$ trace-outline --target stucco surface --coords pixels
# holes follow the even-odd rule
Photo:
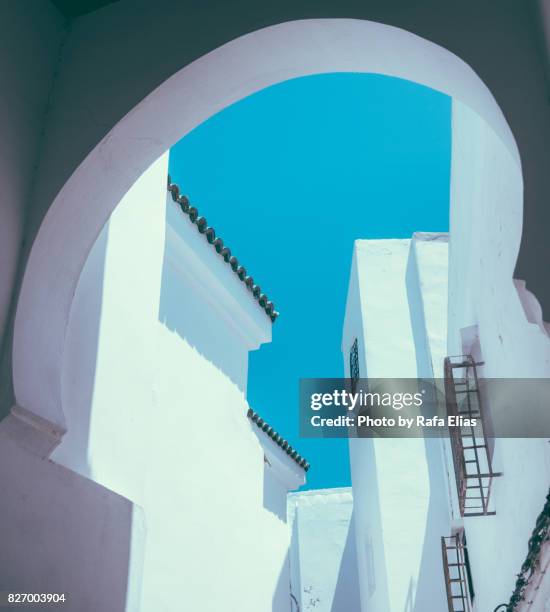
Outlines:
[[[519,244],[518,214],[520,197],[514,175],[518,169],[477,115],[455,103],[454,117],[464,128],[453,142],[455,165],[451,192],[452,206],[447,285],[447,238],[415,233],[407,260],[408,241],[359,241],[355,249],[342,346],[345,362],[353,336],[359,337],[361,376],[441,375],[444,356],[470,353],[485,365],[478,366],[479,377],[548,377],[548,336],[532,297],[526,296],[523,284],[510,281],[515,251]],[[372,539],[376,586],[373,594],[362,588],[362,609],[401,610],[405,600],[412,610],[424,610],[445,593],[438,538],[462,526],[466,533],[477,609],[491,609],[508,600],[527,552],[527,545],[548,491],[550,456],[547,439],[494,439],[493,469],[503,475],[492,480],[491,507],[496,516],[460,517],[449,441],[426,440],[413,451],[416,440],[349,440],[358,538]],[[358,546],[359,573],[369,567]],[[494,223],[497,207],[503,216],[502,223]],[[519,397],[512,409],[521,410],[523,398]],[[407,591],[404,576],[411,574],[410,587]],[[425,535],[421,547],[414,536]],[[487,567],[497,569],[488,580]],[[485,409],[496,410],[493,401]]]
[[[449,309],[448,350],[450,355],[471,351],[471,330],[475,330],[476,356],[485,363],[478,370],[480,376],[500,378],[545,378],[550,376],[550,342],[545,328],[536,314],[538,305],[525,291],[523,284],[511,281],[514,259],[521,237],[521,190],[516,180],[517,166],[501,148],[494,136],[471,110],[456,102],[453,106],[453,121],[460,121],[463,128],[453,140],[453,157],[457,160],[451,184],[451,225],[449,252]],[[497,516],[465,519],[471,561],[475,576],[480,576],[476,585],[476,601],[481,609],[488,609],[508,600],[527,551],[527,544],[548,490],[550,457],[548,441],[544,439],[495,439],[493,469],[504,474],[494,480],[492,496]],[[498,567],[491,580],[483,580],[487,567]],[[501,222],[494,223],[496,211],[501,211]],[[516,410],[521,411],[522,398],[518,398]],[[455,201],[463,202],[463,206],[452,206]]]
[[[445,609],[446,601],[439,537],[451,529],[447,498],[449,486],[444,452],[439,439],[350,439],[350,457],[355,506],[355,520],[359,575],[367,578],[361,581],[361,611],[391,611]],[[447,236],[439,234],[415,234],[414,240],[358,240],[355,244],[344,326],[342,345],[346,375],[349,375],[349,348],[356,336],[360,347],[359,371],[362,378],[401,378],[434,377],[434,367],[443,357],[446,342]]]
[[[288,612],[290,606],[288,552],[290,538],[285,509],[287,489],[304,483],[304,472],[267,438],[262,445],[256,426],[248,420],[245,394],[248,351],[270,339],[271,322],[243,285],[185,215],[173,215],[169,206],[177,207],[166,195],[167,154],[151,167],[125,197],[92,250],[79,283],[71,315],[65,355],[63,394],[67,417],[67,432],[52,459],[142,506],[148,533],[136,542],[144,547],[142,574],[129,573],[139,584],[137,609],[144,611],[202,610],[214,612],[223,609]],[[234,289],[232,310],[227,295]],[[212,559],[219,570],[212,575]],[[264,453],[273,458],[266,464]]]
[[[72,612],[118,612],[138,609],[140,575],[143,562],[142,545],[146,530],[142,510],[130,501],[76,473],[51,461],[45,461],[13,442],[7,419],[0,426],[0,493],[1,499],[0,546],[0,590],[13,592],[65,594],[65,603],[55,607]],[[33,607],[20,606],[22,610],[38,609]]]
[[[353,498],[351,488],[335,488],[292,493],[288,495],[289,520],[293,535],[291,543],[291,578],[292,590],[300,604],[300,610],[320,612],[355,612],[360,609],[359,592],[359,576],[357,571],[356,546],[353,516]]]

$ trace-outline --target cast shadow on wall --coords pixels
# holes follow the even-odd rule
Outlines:
[[[201,284],[200,270],[192,260],[196,258],[196,254],[181,248],[182,244],[193,242],[195,237],[186,235],[187,228],[181,225],[190,222],[168,206],[167,210],[166,237],[160,290],[159,321],[168,329],[175,333],[192,349],[196,351],[225,375],[244,392],[246,384],[246,376],[247,360],[242,360],[243,342],[236,329],[229,325],[224,313],[223,304],[216,303],[216,296],[209,289],[208,283]],[[218,254],[211,252],[211,257],[216,258]],[[204,236],[196,235],[201,242]]]

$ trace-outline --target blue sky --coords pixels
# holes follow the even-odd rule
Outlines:
[[[350,485],[347,440],[338,439],[301,439],[298,435],[298,382],[301,377],[342,377],[343,365],[340,342],[353,243],[356,238],[384,238],[409,237],[415,231],[448,231],[451,102],[448,97],[413,83],[379,75],[329,74],[291,80],[266,89],[227,108],[196,128],[171,149],[170,174],[277,306],[281,314],[273,329],[273,342],[250,355],[248,398],[250,405],[311,462],[306,489]]]

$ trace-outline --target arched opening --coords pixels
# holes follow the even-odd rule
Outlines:
[[[180,70],[131,110],[86,158],[60,191],[45,218],[31,252],[22,287],[15,323],[13,362],[13,379],[18,410],[42,430],[59,439],[65,427],[61,395],[61,373],[65,335],[74,290],[89,251],[109,215],[125,193],[147,167],[180,138],[211,115],[236,101],[272,84],[295,77],[330,72],[371,72],[402,78],[427,86],[451,96],[455,104],[453,116],[453,135],[462,133],[475,140],[477,136],[462,129],[473,113],[500,144],[503,158],[516,169],[513,180],[518,184],[511,203],[516,215],[521,213],[521,177],[519,155],[511,132],[497,104],[486,86],[464,62],[446,50],[403,30],[372,22],[340,19],[289,22],[261,30],[232,41]],[[453,177],[462,183],[469,169],[462,159],[453,154]],[[513,256],[501,273],[511,279],[519,245],[520,233],[518,229],[511,248]],[[450,205],[458,210],[462,193]],[[480,178],[492,182],[494,177]]]
[[[543,325],[527,319],[511,279],[521,239],[522,179],[518,150],[503,116],[487,88],[463,62],[445,50],[404,31],[374,23],[348,20],[291,22],[262,30],[235,40],[179,71],[127,114],[85,160],[58,194],[41,228],[28,263],[17,315],[14,352],[14,380],[18,406],[13,415],[39,433],[35,438],[35,451],[47,456],[67,428],[62,382],[64,361],[79,352],[68,350],[67,331],[74,308],[74,294],[89,254],[111,212],[153,166],[164,176],[166,168],[158,161],[175,142],[214,113],[270,85],[296,77],[333,72],[376,73],[413,81],[449,95],[453,101],[453,138],[451,194],[451,233],[462,247],[455,249],[451,240],[451,295],[466,277],[470,295],[450,309],[453,330],[481,321],[502,344],[514,347],[519,372],[523,363],[543,363],[550,350]],[[495,302],[485,298],[495,291],[502,299],[507,321],[514,320],[516,327],[502,327],[489,306]],[[99,482],[141,504],[139,486],[124,488],[118,482],[98,477]],[[161,508],[154,506],[156,525],[163,530],[163,542],[173,538]],[[211,474],[219,468],[206,452],[201,458]],[[256,501],[253,491],[245,491],[241,500],[251,508]],[[192,509],[203,518],[209,515],[207,502]],[[231,469],[224,463],[223,482],[231,482]],[[168,556],[157,540],[156,560]],[[202,474],[195,470],[193,485],[200,490]],[[187,503],[180,489],[176,506]],[[158,495],[169,491],[169,483],[162,483]],[[159,566],[153,562],[145,571],[155,573]],[[85,466],[67,466],[87,475]],[[135,541],[128,533],[130,552]],[[490,362],[499,365],[499,353]],[[450,348],[458,339],[449,337]],[[139,431],[147,431],[143,421]],[[208,520],[200,524],[206,531]],[[123,426],[122,418],[114,427]]]

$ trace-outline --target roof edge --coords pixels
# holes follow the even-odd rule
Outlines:
[[[255,424],[257,428],[264,432],[266,436],[272,439],[275,444],[306,472],[309,470],[310,466],[309,462],[304,458],[281,436],[251,408],[248,408],[247,417]]]
[[[232,253],[230,249],[226,246],[221,238],[216,236],[216,233],[213,227],[209,226],[206,218],[199,215],[198,207],[192,206],[187,196],[180,194],[180,189],[178,185],[171,182],[171,178],[168,174],[167,190],[171,195],[173,201],[177,203],[182,211],[204,236],[208,242],[231,268],[241,282],[243,282],[260,307],[270,319],[273,324],[279,316],[279,312],[275,310],[275,305],[254,281],[253,277],[247,273],[246,269]]]

